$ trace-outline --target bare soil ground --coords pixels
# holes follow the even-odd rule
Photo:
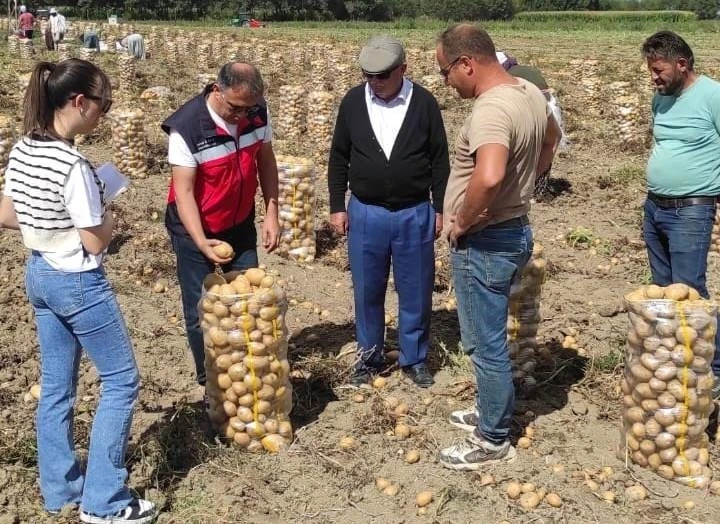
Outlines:
[[[488,467],[495,480],[482,486],[480,475],[445,471],[436,460],[437,451],[463,435],[446,422],[449,412],[473,403],[473,377],[458,347],[459,331],[455,312],[446,308],[447,280],[440,281],[434,298],[432,363],[437,385],[421,392],[391,369],[385,388],[362,390],[363,403],[351,400],[357,392],[343,386],[351,364],[346,351],[354,340],[351,284],[345,266],[344,243],[321,231],[322,252],[315,264],[301,266],[268,254],[261,261],[287,277],[291,306],[287,318],[291,335],[296,440],[288,451],[276,456],[247,454],[217,442],[208,430],[192,375],[190,354],[186,347],[174,262],[162,222],[168,172],[164,161],[165,147],[155,127],[149,135],[151,177],[134,181],[130,191],[115,205],[120,225],[107,266],[134,342],[143,381],[128,454],[131,486],[162,507],[161,523],[283,523],[287,522],[408,523],[423,522],[710,523],[719,521],[720,499],[662,479],[616,458],[615,451],[620,440],[619,387],[626,323],[620,297],[650,278],[640,232],[645,149],[622,147],[603,114],[589,118],[564,65],[577,50],[560,36],[557,51],[540,63],[560,94],[574,146],[554,163],[552,194],[533,206],[532,217],[537,242],[543,243],[550,270],[542,295],[542,320],[539,336],[549,353],[536,372],[539,388],[516,404],[514,440],[531,424],[536,435],[514,464]],[[38,486],[34,432],[34,402],[24,400],[25,393],[39,380],[39,363],[33,316],[23,289],[25,252],[16,234],[2,231],[0,239],[0,523],[76,522],[76,512],[53,518],[43,513]],[[76,438],[79,454],[84,454],[99,387],[92,365],[84,361],[78,387]],[[505,487],[510,480],[532,483],[561,495],[564,505],[556,509],[544,504],[528,513],[505,495]],[[141,80],[148,85],[168,84],[182,101],[194,87],[194,80],[149,66],[143,66]],[[383,403],[391,395],[408,403],[413,434],[406,441],[387,434],[395,426]],[[96,161],[110,159],[107,129],[88,143],[87,154]],[[451,144],[468,105],[455,102],[444,113]],[[609,71],[622,69],[615,57],[635,52],[635,43],[606,51],[601,66]],[[630,503],[624,496],[625,486],[642,483],[651,493],[645,501]],[[505,38],[522,58],[536,58],[529,40]],[[377,491],[375,478],[384,477],[402,486],[394,498]],[[417,491],[432,490],[435,499],[421,515],[414,502]],[[709,272],[711,293],[718,294],[718,260],[712,254]],[[559,345],[566,333],[576,336],[581,351],[566,350]],[[354,436],[360,445],[346,452],[337,445],[343,436]],[[420,450],[420,461],[410,466],[402,458],[411,449]],[[167,293],[153,293],[150,287],[161,278],[168,282]],[[567,242],[567,234],[587,229],[574,246]],[[592,492],[583,482],[590,477],[601,484],[600,492]],[[388,290],[388,313],[396,310],[396,297]],[[615,492],[615,503],[602,500],[601,491]],[[322,195],[327,193],[321,176],[317,183]],[[388,331],[391,347],[394,334],[391,321]],[[10,112],[14,101],[1,104]],[[324,207],[317,212],[322,223]]]

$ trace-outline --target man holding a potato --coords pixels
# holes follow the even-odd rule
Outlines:
[[[652,102],[653,126],[653,146],[647,165],[648,194],[644,206],[643,235],[646,245],[653,282],[661,287],[674,283],[683,283],[693,288],[704,298],[709,298],[706,282],[707,259],[720,188],[720,83],[694,71],[694,57],[691,48],[679,35],[669,31],[661,31],[647,38],[642,48],[656,93]],[[716,378],[712,396],[720,398],[720,338],[716,338],[716,352],[712,367]]]
[[[203,280],[218,264],[224,270],[244,270],[258,265],[254,199],[259,180],[267,211],[262,226],[262,244],[268,253],[278,247],[279,235],[278,208],[278,176],[268,110],[263,99],[264,85],[260,72],[251,64],[231,62],[221,68],[217,80],[171,115],[161,126],[169,136],[168,155],[172,170],[165,221],[177,260],[177,272],[182,294],[183,308],[188,340],[195,362],[198,384],[205,385],[203,334],[199,324],[198,309]]]
[[[477,390],[476,405],[473,409],[453,412],[450,417],[450,423],[472,432],[462,443],[441,450],[439,458],[444,467],[456,470],[475,470],[487,464],[513,460],[517,454],[509,439],[515,399],[507,337],[508,306],[511,284],[529,260],[533,247],[533,237],[528,217],[536,174],[543,173],[550,167],[561,133],[543,94],[536,86],[507,72],[498,61],[494,44],[485,30],[469,24],[461,24],[448,29],[439,37],[436,54],[441,76],[464,99],[475,98],[472,111],[460,130],[444,204],[448,217],[446,232],[452,247],[451,260],[463,349],[469,354],[476,374]]]

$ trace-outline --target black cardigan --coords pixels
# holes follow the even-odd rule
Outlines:
[[[351,192],[362,202],[394,210],[408,207],[429,199],[431,193],[434,207],[438,213],[442,212],[443,200],[449,174],[449,160],[447,139],[441,113],[437,102],[430,92],[415,83],[409,106],[388,161],[373,132],[365,99],[365,83],[348,90],[340,105],[331,147],[328,170],[328,182],[331,213],[345,211],[345,194],[349,185]]]

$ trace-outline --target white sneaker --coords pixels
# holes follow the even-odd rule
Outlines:
[[[133,499],[127,507],[111,516],[101,517],[82,511],[80,513],[80,521],[87,524],[144,524],[152,522],[158,513],[155,504],[147,500],[141,499]]]
[[[479,417],[479,413],[477,409],[473,408],[474,409],[458,410],[452,412],[449,417],[449,422],[455,426],[470,432],[474,431],[478,424]]]
[[[477,470],[486,465],[502,462],[507,462],[511,463],[515,461],[517,455],[515,449],[508,440],[498,445],[491,443],[473,433],[462,442],[444,449],[439,454],[439,461],[444,467],[455,470],[464,471],[468,471]]]

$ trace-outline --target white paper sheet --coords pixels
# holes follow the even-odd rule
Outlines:
[[[110,163],[105,163],[96,169],[96,174],[105,184],[105,201],[109,202],[115,199],[126,190],[129,184],[130,180],[120,172],[114,164]]]

